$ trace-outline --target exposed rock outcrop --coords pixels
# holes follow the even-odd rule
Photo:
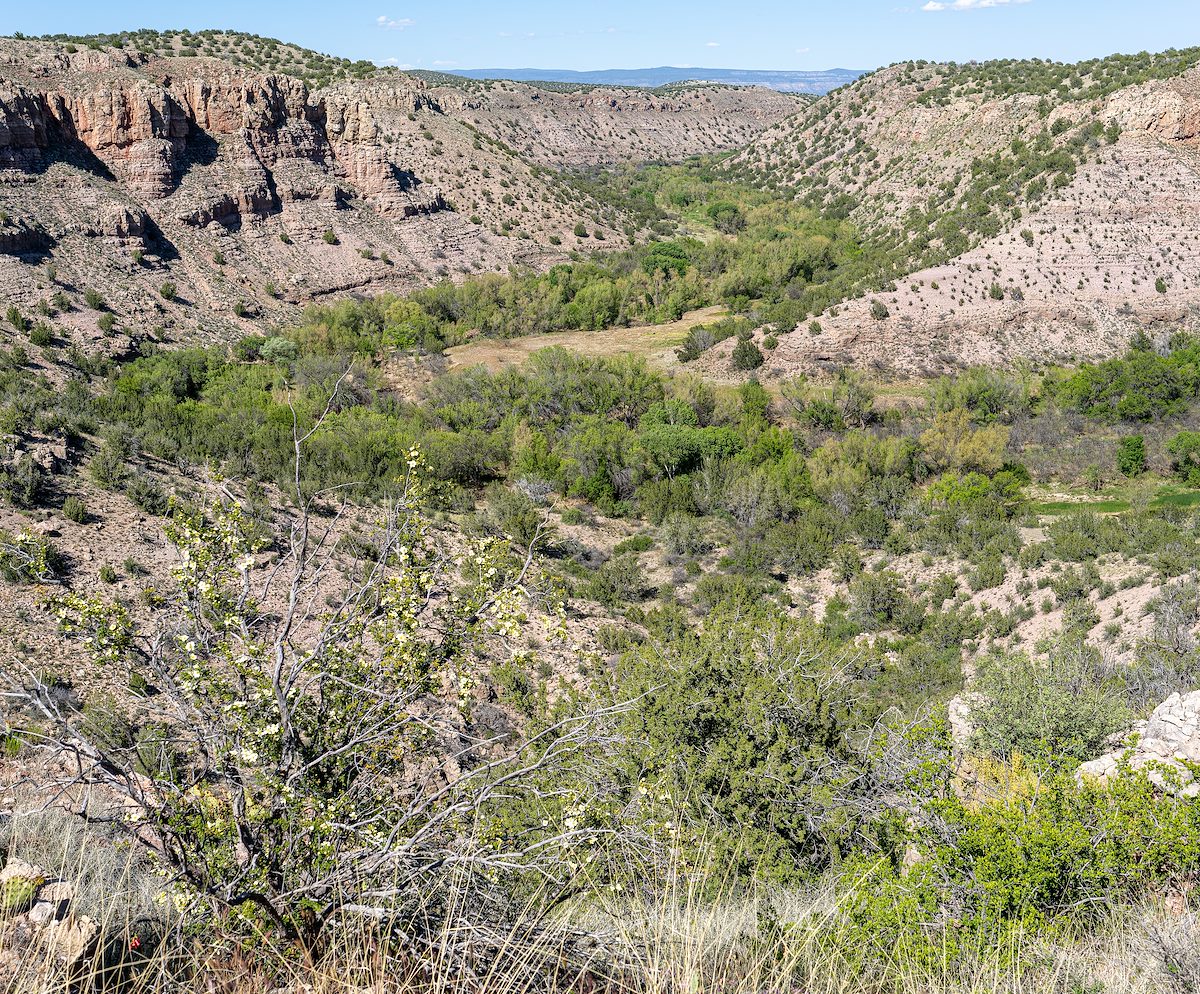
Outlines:
[[[1127,761],[1132,769],[1147,769],[1149,777],[1161,787],[1188,797],[1200,796],[1200,781],[1196,780],[1193,770],[1200,762],[1200,690],[1185,695],[1176,693],[1157,707],[1145,723],[1134,728],[1131,735],[1137,741],[1130,747],[1114,751],[1081,765],[1079,775],[1105,779],[1115,774],[1122,762]]]
[[[159,340],[231,337],[247,332],[247,315],[294,321],[298,305],[334,294],[410,290],[434,281],[523,265],[544,267],[645,221],[598,202],[559,170],[562,165],[682,157],[742,143],[795,108],[794,98],[762,89],[702,86],[666,97],[627,90],[558,93],[519,83],[440,83],[392,70],[313,89],[302,79],[217,58],[156,55],[120,48],[75,50],[49,41],[0,39],[0,222],[0,289],[0,301],[28,313],[59,292],[76,298],[46,318],[64,340],[100,343],[113,340],[112,327],[156,329]],[[109,317],[82,303],[86,289],[102,289]],[[42,260],[54,263],[53,275],[30,272]],[[168,280],[177,288],[168,301],[158,290]],[[573,233],[581,219],[588,219],[584,236]]]

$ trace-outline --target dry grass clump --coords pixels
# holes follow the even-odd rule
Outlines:
[[[856,950],[838,947],[836,924],[844,909],[834,879],[807,891],[773,889],[734,898],[711,898],[696,885],[683,883],[652,898],[600,897],[550,917],[531,906],[516,910],[507,928],[486,933],[463,900],[453,896],[424,922],[419,908],[409,928],[394,928],[386,937],[367,919],[347,918],[318,960],[259,935],[250,939],[208,917],[200,928],[172,910],[162,881],[129,849],[98,838],[64,815],[52,813],[11,820],[1,836],[9,858],[33,862],[76,887],[72,916],[92,918],[104,938],[70,967],[34,943],[22,947],[10,941],[20,919],[9,917],[0,933],[0,982],[14,994],[69,994],[118,991],[128,994],[527,994],[535,992],[610,992],[618,994],[690,994],[709,991],[820,994],[1182,994],[1200,989],[1200,917],[1181,908],[1178,900],[1148,899],[1141,905],[1115,909],[1104,927],[1085,935],[1014,935],[1005,943],[963,951],[951,930],[940,936],[944,957],[916,961],[895,950],[878,950],[865,972]],[[469,943],[476,953],[464,969],[463,943]],[[412,938],[431,926],[417,955]]]

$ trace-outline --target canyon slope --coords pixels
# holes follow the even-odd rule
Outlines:
[[[874,73],[764,133],[739,155],[736,168],[858,223],[867,245],[883,246],[893,266],[874,291],[829,310],[782,338],[761,374],[772,378],[851,365],[921,378],[972,364],[1002,365],[1095,359],[1117,353],[1140,331],[1158,339],[1200,323],[1200,72],[1196,50],[1152,56],[1121,57],[1073,66],[1024,61],[959,67],[906,63]],[[727,363],[728,342],[705,360],[715,373]]]
[[[541,268],[566,258],[570,249],[617,244],[648,234],[618,209],[592,199],[563,170],[617,161],[672,159],[737,147],[796,110],[796,98],[760,88],[690,85],[659,91],[590,88],[565,92],[513,82],[480,82],[381,70],[322,72],[316,89],[302,77],[220,53],[61,41],[0,39],[0,298],[25,314],[36,313],[64,339],[86,348],[117,352],[147,333],[159,340],[227,339],[267,321],[288,319],[306,302],[347,293],[410,289],[444,279],[526,265]]]

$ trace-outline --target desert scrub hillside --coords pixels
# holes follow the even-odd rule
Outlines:
[[[212,29],[168,31],[141,30],[80,36],[63,34],[43,36],[43,40],[63,44],[70,51],[81,47],[93,50],[116,49],[165,58],[214,58],[261,72],[281,73],[303,80],[312,87],[319,87],[344,78],[362,78],[379,71],[379,67],[366,60],[352,61],[250,33]]]
[[[1056,362],[1108,356],[1133,335],[1190,322],[1198,276],[1189,252],[1197,219],[1189,117],[1197,94],[1196,51],[1117,56],[1074,66],[1012,61],[958,67],[914,63],[891,66],[831,95],[728,161],[729,175],[776,186],[832,216],[846,216],[859,227],[864,249],[876,263],[878,278],[856,302],[815,315],[821,334],[792,338],[778,356],[777,375],[849,362],[889,367],[894,374],[929,376],[952,366],[1002,362],[1001,356]]]
[[[899,64],[880,70],[817,102],[812,108],[760,137],[736,162],[769,182],[797,188],[803,196],[862,221],[888,245],[909,252],[910,270],[947,259],[1018,221],[1050,194],[1070,185],[1079,166],[1119,139],[1123,123],[1109,103],[1118,91],[1181,77],[1200,60],[1200,51],[1114,56],[1075,65],[1009,60],[962,66],[919,63]]]
[[[989,60],[985,62],[933,67],[934,78],[922,83],[921,103],[944,104],[956,98],[979,94],[995,97],[1030,94],[1045,98],[1048,105],[1103,98],[1123,88],[1179,76],[1200,62],[1200,49],[1190,48],[1159,53],[1116,54],[1077,63],[1062,63],[1045,60]],[[905,64],[905,70],[914,75],[930,66],[920,61]]]
[[[81,370],[60,390],[8,351],[3,376],[4,421],[15,441],[5,461],[0,546],[6,628],[6,826],[5,943],[9,983],[44,984],[66,966],[98,989],[106,972],[160,990],[234,981],[249,991],[302,983],[336,991],[349,974],[382,990],[597,984],[666,991],[683,972],[743,990],[745,979],[831,991],[978,989],[978,982],[1148,991],[1175,973],[1200,845],[1199,803],[1141,767],[1081,783],[1075,772],[1173,693],[1196,687],[1200,552],[1194,339],[1157,353],[1145,343],[1103,368],[1066,369],[1041,381],[981,370],[935,382],[911,409],[880,407],[875,385],[848,371],[829,388],[796,380],[776,399],[757,384],[721,390],[692,377],[667,378],[630,359],[585,359],[551,349],[516,371],[452,373],[407,402],[387,388],[388,347],[373,339],[376,304],[315,310],[300,329],[226,350],[154,351],[120,366]],[[50,814],[58,847],[28,810],[52,791],[63,800]],[[87,786],[89,828],[72,800]]]

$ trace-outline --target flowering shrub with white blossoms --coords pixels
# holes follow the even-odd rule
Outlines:
[[[472,830],[495,791],[509,802],[520,789],[524,762],[539,770],[566,751],[556,745],[581,735],[578,720],[542,731],[542,742],[481,741],[466,734],[462,710],[471,700],[472,662],[483,644],[501,645],[522,631],[533,555],[517,560],[504,540],[484,539],[458,558],[440,549],[421,510],[420,452],[411,451],[410,473],[357,563],[338,551],[332,526],[298,510],[279,549],[258,538],[236,503],[220,504],[201,514],[176,510],[167,533],[178,551],[174,591],[162,591],[149,624],[138,625],[123,607],[75,592],[54,599],[62,633],[81,641],[97,664],[148,689],[138,706],[159,729],[157,760],[89,741],[85,730],[44,700],[43,713],[59,723],[50,738],[79,759],[79,782],[105,787],[119,799],[120,821],[161,857],[176,888],[313,946],[327,921],[349,909],[385,915],[449,870],[474,872],[490,886],[500,868],[547,859],[551,849],[541,840],[535,852],[497,852]]]

